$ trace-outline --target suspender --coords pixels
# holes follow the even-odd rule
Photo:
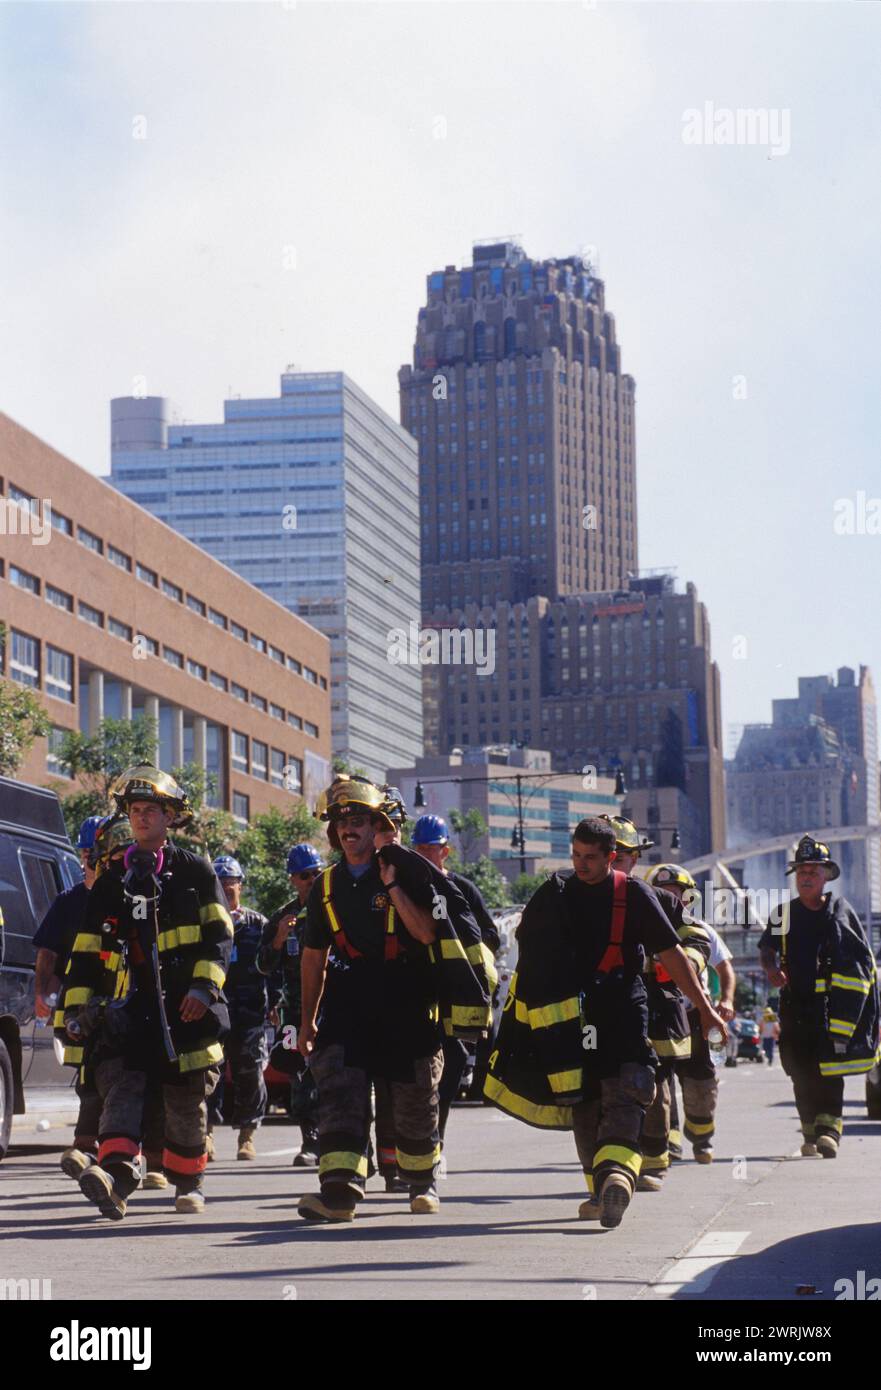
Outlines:
[[[625,922],[626,908],[626,893],[627,877],[623,872],[612,870],[613,884],[613,896],[610,940],[597,969],[597,973],[604,974],[623,967],[624,963],[621,947]]]
[[[322,900],[333,935],[334,945],[341,949],[353,960],[363,958],[363,953],[357,950],[348,939],[340,923],[332,901],[332,878],[339,865],[334,865],[323,875],[322,892]],[[384,937],[384,961],[388,962],[398,959],[400,944],[396,931],[395,910],[390,901],[386,913],[386,925]]]

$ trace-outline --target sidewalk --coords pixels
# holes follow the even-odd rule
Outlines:
[[[13,1116],[11,1145],[15,1144],[16,1136],[36,1132],[41,1121],[47,1121],[49,1130],[68,1128],[75,1124],[78,1114],[79,1102],[73,1087],[53,1088],[47,1087],[25,1091],[26,1113]],[[39,1132],[44,1132],[47,1126],[43,1123]]]

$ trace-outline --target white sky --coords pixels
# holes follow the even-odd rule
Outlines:
[[[795,694],[796,676],[867,662],[881,685],[881,624],[875,610],[881,536],[834,534],[835,499],[880,494],[878,369],[881,104],[881,5],[866,3],[565,3],[205,3],[0,5],[0,209],[3,333],[0,408],[95,473],[109,471],[109,400],[144,375],[149,393],[172,396],[188,420],[220,420],[225,394],[274,395],[284,366],[344,370],[397,418],[397,367],[409,357],[428,272],[468,261],[472,241],[517,232],[528,254],[553,257],[595,245],[626,368],[636,379],[641,566],[674,565],[707,602],[723,676],[723,723],[770,719],[770,698]],[[685,145],[682,113],[710,101],[718,108],[788,111],[791,149],[780,158],[764,146]],[[746,377],[747,399],[733,399],[732,379]],[[146,139],[133,139],[135,118],[146,117]],[[733,657],[736,638],[747,637],[747,657]]]

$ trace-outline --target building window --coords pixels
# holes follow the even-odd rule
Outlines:
[[[266,743],[253,739],[251,743],[251,775],[264,781],[268,779],[268,747]]]
[[[207,668],[202,664],[192,659],[187,659],[187,670],[189,674],[203,681],[207,681]]]
[[[224,691],[228,691],[228,681],[223,675],[211,670],[210,677],[210,684],[217,689]]]
[[[284,709],[277,704],[270,702],[270,714],[275,718],[284,721],[285,715]]]
[[[286,664],[288,669],[296,674],[302,674],[302,670],[301,663],[289,655],[286,660]]]
[[[281,650],[274,646],[270,645],[269,650],[269,654],[270,658],[280,664],[284,665],[284,654]]]
[[[40,589],[40,582],[37,576],[21,569],[14,565],[10,565],[9,572],[9,579],[11,583],[35,595],[39,595]]]
[[[212,608],[208,608],[208,614],[209,620],[215,625],[226,630],[228,627],[228,621],[225,615]]]
[[[251,702],[252,706],[265,713],[267,710],[267,703],[266,699],[252,692],[251,697]]]
[[[47,644],[46,649],[46,671],[44,687],[47,694],[70,703],[74,703],[73,682],[73,656]]]
[[[107,557],[110,561],[119,568],[129,573],[132,571],[132,559],[125,553],[108,543],[107,553]]]
[[[270,752],[271,763],[270,764],[270,780],[273,785],[283,787],[284,785],[284,774],[286,763],[285,755],[283,751],[273,748]]]
[[[187,594],[186,599],[186,604],[189,609],[203,617],[206,617],[206,605],[200,600],[192,595]]]
[[[179,669],[183,669],[184,665],[184,658],[182,653],[166,645],[163,648],[163,659],[169,664]]]
[[[104,545],[102,540],[82,526],[77,526],[77,538],[81,544],[95,553],[104,555]]]
[[[62,728],[52,727],[47,737],[47,769],[52,775],[70,778],[71,774],[68,768],[59,759],[60,748],[63,740],[69,731]]]
[[[234,819],[240,823],[244,824],[248,823],[250,813],[248,796],[234,791],[232,797],[232,811]]]
[[[318,738],[319,734],[318,726],[308,721],[304,721],[304,731],[309,735],[315,738]]]
[[[248,694],[247,690],[239,684],[233,681],[230,686],[230,693],[236,698],[247,703]]]
[[[71,537],[73,536],[73,524],[71,519],[62,514],[55,512],[53,508],[51,516],[53,526],[61,533]]]
[[[246,629],[236,622],[231,620],[230,625],[230,630],[233,636],[242,641],[247,641],[247,634]]]
[[[248,773],[248,738],[243,732],[231,731],[231,762],[233,769],[244,773]]]
[[[310,668],[304,666],[303,671],[303,677],[309,682],[313,684],[317,684],[317,673]]]
[[[266,641],[260,637],[252,633],[250,639],[250,645],[256,650],[265,654],[267,649]]]
[[[39,686],[39,640],[12,629],[11,642],[10,675],[12,679],[20,684],[36,688]]]
[[[303,725],[301,717],[293,713],[288,713],[287,721],[295,730],[302,730]]]
[[[132,630],[130,626],[110,616],[107,623],[108,632],[131,643],[132,639]]]
[[[183,592],[180,587],[167,579],[163,578],[161,584],[162,592],[167,596],[177,602],[183,602]]]
[[[143,634],[138,633],[135,640],[139,647],[150,655],[158,656],[159,649],[157,641]]]
[[[326,677],[322,676],[319,676],[319,685],[322,690],[327,690],[328,684]]]
[[[68,612],[73,612],[73,596],[51,585],[47,584],[45,590],[45,597],[47,601],[53,605]]]
[[[155,572],[138,562],[136,565],[136,577],[155,588],[158,588],[158,576]]]
[[[79,618],[88,623],[99,628],[103,628],[104,624],[104,615],[98,610],[81,600],[78,602],[78,614]]]

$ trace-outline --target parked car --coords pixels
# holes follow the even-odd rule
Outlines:
[[[70,1085],[73,1079],[71,1070],[62,1066],[56,1053],[51,1026],[39,1026],[36,1021],[34,975],[36,950],[31,939],[57,894],[81,881],[83,871],[68,837],[58,797],[54,792],[0,776],[0,1160],[9,1147],[13,1114],[25,1113],[27,1093],[37,1087]]]
[[[738,1038],[738,1044],[737,1057],[754,1061],[760,1063],[764,1062],[764,1054],[761,1043],[761,1032],[759,1024],[753,1020],[745,1018],[740,1018],[735,1021]]]

